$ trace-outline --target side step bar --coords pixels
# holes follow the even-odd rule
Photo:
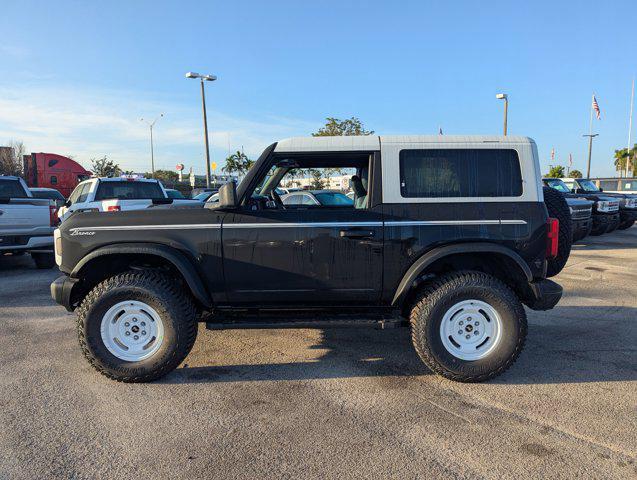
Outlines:
[[[273,320],[272,317],[265,317],[261,319],[258,317],[249,317],[245,319],[221,317],[218,321],[206,321],[206,329],[211,330],[242,329],[273,329],[296,328],[300,329],[315,328],[319,329],[332,328],[351,328],[370,327],[378,329],[390,329],[409,325],[405,319],[398,317],[392,318],[372,319],[352,318],[348,319],[344,318],[329,318],[329,317],[317,319],[297,318],[286,318],[284,317],[279,320]]]

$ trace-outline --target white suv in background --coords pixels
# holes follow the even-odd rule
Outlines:
[[[79,183],[69,197],[66,203],[58,211],[59,220],[63,221],[75,212],[107,212],[144,209],[156,204],[171,203],[162,184],[158,180],[141,178],[133,176],[123,176],[114,178],[92,178]]]

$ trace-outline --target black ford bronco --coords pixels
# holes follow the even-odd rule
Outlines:
[[[528,328],[524,306],[538,310],[552,309],[562,296],[561,286],[547,279],[547,261],[558,254],[559,224],[546,214],[536,144],[527,137],[359,136],[285,139],[267,148],[238,187],[232,182],[221,187],[219,201],[200,208],[73,214],[55,233],[56,261],[64,274],[51,285],[52,297],[76,315],[80,347],[91,365],[111,379],[128,382],[150,381],[169,373],[184,360],[195,342],[198,321],[210,328],[323,328],[346,325],[411,326],[413,343],[420,358],[432,371],[457,381],[482,381],[499,375],[513,363],[522,350]],[[282,202],[276,187],[297,185],[312,172],[350,174],[354,199],[315,204]]]
[[[637,196],[632,194],[616,192],[607,192],[602,189],[597,187],[593,181],[586,179],[564,178],[564,183],[571,188],[573,192],[582,195],[592,195],[598,197],[604,197],[608,200],[618,203],[619,214],[614,210],[615,214],[618,219],[614,219],[611,225],[607,228],[607,233],[616,229],[624,230],[631,227],[637,220]]]

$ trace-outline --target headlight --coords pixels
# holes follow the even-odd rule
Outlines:
[[[572,215],[574,211],[572,207],[569,206],[569,210],[571,215]]]
[[[625,206],[627,208],[637,208],[637,199],[631,198],[630,199],[626,199]]]
[[[608,213],[619,210],[618,209],[618,202],[614,201],[598,201],[596,202],[597,206],[597,210],[604,213]]]
[[[57,265],[61,267],[62,255],[62,241],[60,231],[57,227],[54,231],[54,242],[55,260]]]

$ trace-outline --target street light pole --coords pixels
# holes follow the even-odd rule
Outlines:
[[[583,135],[585,137],[589,137],[588,162],[587,160],[587,171],[586,178],[590,178],[591,156],[592,158],[592,144],[593,138],[599,135],[600,134],[593,134],[592,133]]]
[[[199,78],[201,83],[202,110],[203,112],[204,137],[206,160],[206,184],[207,188],[210,188],[211,180],[211,169],[209,147],[206,106],[205,97],[204,81],[214,81],[218,78],[213,75],[203,75],[193,72],[188,72],[185,78]]]
[[[147,122],[144,118],[140,118],[140,121],[144,122],[149,125],[150,133],[150,138],[151,158],[151,175],[154,179],[155,168],[154,167],[154,155],[153,134],[153,130],[154,124],[165,114],[161,113],[157,118],[151,122]]]
[[[501,93],[496,95],[497,100],[498,99],[503,99],[504,101],[504,116],[503,135],[507,137],[507,133],[508,111],[508,95],[504,93]]]

